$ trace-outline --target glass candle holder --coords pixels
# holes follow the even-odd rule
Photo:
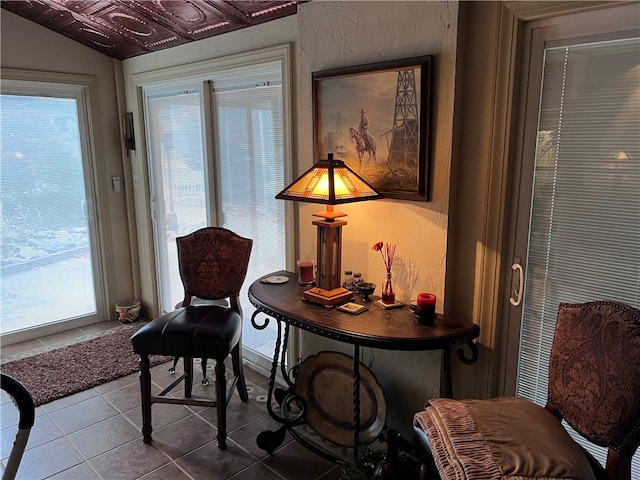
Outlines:
[[[298,272],[298,283],[301,285],[310,285],[314,284],[315,280],[315,273],[316,269],[314,260],[297,260]]]
[[[436,296],[430,293],[420,293],[417,298],[416,309],[415,313],[422,320],[429,322],[435,319]]]

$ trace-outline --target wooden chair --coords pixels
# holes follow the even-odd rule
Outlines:
[[[217,407],[218,446],[223,450],[226,446],[226,408],[235,386],[242,401],[248,401],[241,356],[242,314],[239,298],[240,291],[246,276],[253,241],[242,237],[226,229],[214,227],[206,227],[186,236],[176,238],[180,273],[185,292],[183,307],[157,318],[134,334],[131,339],[134,352],[140,355],[140,376],[143,428],[143,441],[149,444],[152,440],[151,407],[152,403],[165,403],[202,406],[213,406]],[[156,396],[151,395],[151,380],[149,355],[164,355],[184,358],[184,373]],[[210,358],[216,361],[215,370],[216,400],[197,398],[192,397],[193,373],[193,358]],[[231,354],[234,377],[233,383],[227,395],[224,360]],[[229,299],[230,307],[212,304],[190,304],[193,297],[206,300]],[[167,393],[184,381],[184,394],[182,398],[166,397]]]
[[[485,400],[432,399],[414,418],[414,445],[423,462],[421,479],[481,479],[486,480],[503,478],[586,479],[631,480],[631,460],[640,443],[640,310],[617,302],[599,301],[581,304],[560,304],[550,359],[547,403],[544,408],[520,397],[502,397]],[[605,469],[572,439],[561,423],[563,419],[577,432],[592,443],[609,449]]]

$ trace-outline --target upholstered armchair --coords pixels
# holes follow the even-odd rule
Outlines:
[[[631,460],[640,443],[640,310],[617,302],[599,301],[581,304],[560,304],[550,359],[547,403],[544,408],[520,397],[503,397],[485,400],[432,399],[424,410],[415,415],[414,428],[415,447],[424,462],[421,479],[463,480],[516,478],[521,479],[618,479],[631,480]],[[607,460],[604,468],[575,442],[564,427],[562,420],[591,443],[608,448]]]

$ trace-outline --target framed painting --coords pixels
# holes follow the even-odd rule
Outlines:
[[[387,198],[423,201],[429,201],[430,112],[431,73],[432,55],[322,71],[312,73],[315,161],[324,158],[330,153],[342,160]]]

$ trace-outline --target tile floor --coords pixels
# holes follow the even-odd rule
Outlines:
[[[269,480],[336,480],[340,478],[340,468],[310,452],[287,435],[284,443],[272,456],[256,447],[256,437],[263,429],[271,429],[278,425],[268,415],[263,397],[268,386],[267,378],[245,367],[251,401],[243,404],[235,393],[228,406],[228,448],[224,452],[216,447],[216,409],[162,404],[153,405],[153,442],[150,446],[143,443],[141,435],[141,420],[138,375],[133,374],[36,408],[36,420],[17,474],[17,479],[36,480],[42,479],[107,480],[125,479],[164,480],[200,479]],[[1,356],[3,362],[103,334],[105,329],[113,327],[113,322],[97,325],[4,347]],[[0,414],[2,470],[9,455],[17,429],[18,411],[7,395],[2,391]],[[166,386],[169,382],[168,363],[152,368],[152,380]]]

